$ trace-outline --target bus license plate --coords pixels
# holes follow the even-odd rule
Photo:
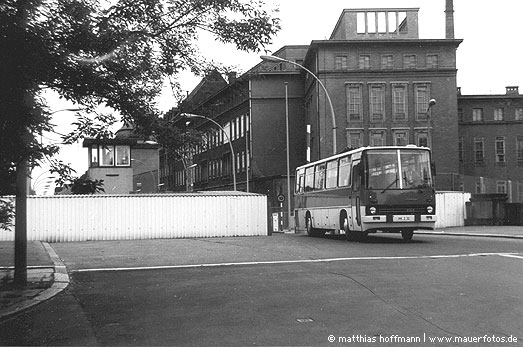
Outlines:
[[[414,216],[412,215],[395,215],[397,216],[393,216],[393,222],[413,222],[414,220]]]

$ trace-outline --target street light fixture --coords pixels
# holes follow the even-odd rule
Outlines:
[[[332,133],[333,141],[333,155],[337,153],[337,143],[336,130],[337,130],[335,113],[331,98],[325,86],[319,78],[311,71],[302,65],[292,61],[282,58],[275,56],[271,56],[263,55],[259,57],[264,61],[273,62],[284,62],[289,63],[298,67],[304,70],[308,73],[317,81],[324,91],[329,104],[332,118],[332,122],[333,126],[332,129],[333,135]]]
[[[205,116],[193,114],[186,113],[182,113],[181,116],[187,118],[191,119],[192,118],[200,118],[205,119],[210,121],[214,124],[219,127],[226,137],[230,147],[232,160],[231,161],[232,168],[233,182],[233,190],[235,191],[237,190],[236,185],[236,174],[235,155],[233,147],[229,137],[229,135],[221,125],[214,120]]]

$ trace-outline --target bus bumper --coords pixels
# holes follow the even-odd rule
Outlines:
[[[435,215],[405,215],[372,215],[362,216],[362,221],[363,231],[378,230],[388,230],[395,229],[399,230],[404,229],[417,229],[434,230],[436,219],[437,219]]]

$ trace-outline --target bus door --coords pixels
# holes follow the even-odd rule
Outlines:
[[[353,231],[362,231],[361,220],[361,200],[362,178],[362,166],[359,159],[352,162],[352,172],[351,176],[352,180],[351,199],[351,208],[350,229]]]

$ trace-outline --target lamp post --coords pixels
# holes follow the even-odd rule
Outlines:
[[[287,151],[286,155],[287,167],[286,166],[287,172],[287,209],[288,217],[287,215],[288,223],[288,229],[290,232],[291,224],[291,199],[290,176],[290,155],[289,132],[289,120],[288,97],[288,82],[285,82],[285,97],[286,113],[285,111],[286,117],[286,147]]]
[[[428,140],[427,138],[428,146],[428,147],[432,149],[432,107],[436,104],[436,100],[431,98],[428,104],[427,113],[428,120],[427,125],[427,134]]]
[[[229,137],[229,135],[221,125],[214,120],[205,116],[193,114],[185,113],[184,113],[180,115],[189,119],[194,118],[200,118],[205,119],[210,121],[214,124],[219,127],[222,132],[223,132],[227,139],[230,147],[232,160],[231,161],[232,168],[233,184],[233,190],[236,191],[236,174],[235,155],[233,147]]]
[[[153,173],[153,170],[146,164],[142,161],[137,159],[132,158],[131,161],[131,162],[134,161],[139,163],[143,165],[148,171],[151,175],[152,179],[154,192],[157,192],[157,187],[155,177]]]
[[[333,126],[332,128],[333,146],[333,155],[337,153],[337,143],[336,130],[337,132],[336,119],[333,105],[329,94],[326,88],[319,78],[311,71],[300,64],[286,59],[275,56],[269,56],[263,55],[259,57],[264,61],[273,62],[284,62],[289,63],[298,67],[304,70],[308,73],[317,81],[324,91],[329,104],[332,118],[332,122]]]

